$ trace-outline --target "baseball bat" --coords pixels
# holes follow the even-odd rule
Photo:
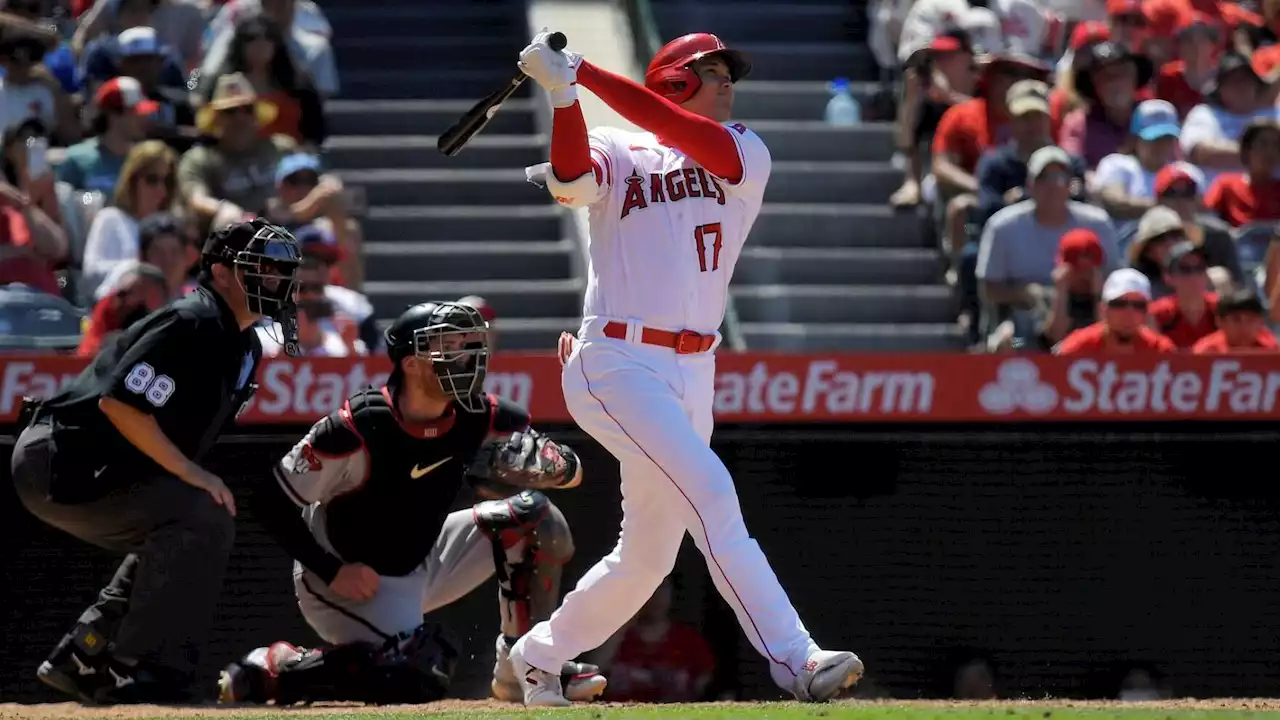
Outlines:
[[[518,71],[510,81],[477,103],[439,137],[437,145],[439,151],[446,156],[455,156],[477,134],[485,127],[504,101],[518,89],[528,77],[525,73]],[[550,35],[547,42],[552,49],[558,52],[564,49],[567,43],[566,36],[558,31]]]

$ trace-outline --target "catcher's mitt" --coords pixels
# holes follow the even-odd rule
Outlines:
[[[530,428],[487,443],[478,452],[467,471],[468,478],[472,483],[500,493],[514,494],[527,489],[547,490],[573,487],[579,479],[579,459],[573,450]]]

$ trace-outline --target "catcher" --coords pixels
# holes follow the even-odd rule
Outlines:
[[[255,650],[222,671],[219,679],[220,701],[287,704],[325,700],[379,703],[425,703],[445,696],[459,651],[441,627],[424,621],[424,614],[462,598],[497,572],[501,621],[492,689],[496,698],[519,702],[523,695],[508,658],[508,648],[536,622],[549,616],[558,602],[561,568],[574,550],[566,519],[541,491],[571,488],[581,483],[581,468],[574,452],[531,429],[525,410],[481,392],[488,361],[487,324],[475,307],[437,301],[412,306],[386,332],[386,345],[394,367],[385,387],[362,390],[321,421],[273,468],[276,483],[267,483],[251,500],[256,516],[294,559],[295,592],[305,620],[328,645],[309,650],[281,642]],[[607,682],[595,666],[569,662],[562,667],[567,696],[588,701],[602,694]],[[447,512],[465,479],[487,500],[458,512]]]

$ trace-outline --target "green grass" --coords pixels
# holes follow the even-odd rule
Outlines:
[[[65,713],[50,713],[51,705],[27,714],[13,705],[0,710],[0,720],[58,717],[74,720],[97,717],[132,718],[171,718],[185,720],[195,717],[235,720],[319,719],[324,720],[395,720],[413,718],[428,720],[497,720],[508,718],[523,720],[743,720],[1099,720],[1233,720],[1252,717],[1280,718],[1280,701],[1227,700],[1223,701],[1173,701],[1161,703],[1087,703],[1064,701],[974,703],[920,702],[840,702],[819,706],[794,703],[725,703],[670,705],[601,705],[576,707],[569,710],[532,710],[488,703],[447,702],[434,705],[378,709],[349,707],[277,709],[272,708],[173,710],[135,708],[130,711],[99,715],[94,710],[77,708]]]

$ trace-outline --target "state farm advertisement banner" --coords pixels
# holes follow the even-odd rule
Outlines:
[[[1280,418],[1280,356],[1262,354],[1208,357],[1178,355],[1148,358],[956,355],[952,354],[882,355],[797,355],[764,353],[718,354],[715,409],[720,422],[771,423],[889,421],[1164,420],[1191,419],[1255,420]],[[258,378],[260,390],[239,422],[243,424],[287,423],[308,424],[339,406],[343,399],[364,386],[385,382],[390,364],[383,358],[342,359],[320,358],[266,360]],[[553,355],[499,354],[493,359],[486,390],[527,407],[539,423],[571,422],[560,388],[560,366]],[[4,372],[0,389],[0,422],[12,422],[23,395],[48,396],[83,369],[84,359],[22,355],[0,358]]]

